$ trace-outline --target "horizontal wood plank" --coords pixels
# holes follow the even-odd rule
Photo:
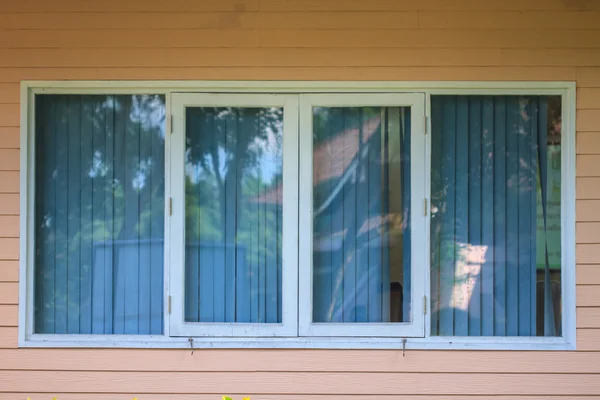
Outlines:
[[[5,148],[10,148],[17,149],[21,146],[19,142],[20,138],[19,127],[4,127],[0,126],[0,149]],[[1,72],[0,75],[1,78]]]
[[[489,396],[433,395],[344,395],[344,399],[351,400],[490,400]],[[86,400],[131,400],[131,395],[124,393],[51,393],[60,400],[80,400],[83,398]],[[230,396],[239,397],[248,397],[263,400],[331,400],[331,395],[326,394],[312,395],[298,395],[280,394],[274,395],[243,392],[245,393],[233,394],[229,393]],[[176,400],[215,400],[215,394],[177,394]],[[173,395],[169,394],[156,394],[144,394],[142,400],[173,400]],[[555,396],[519,396],[518,400],[558,400]],[[27,395],[31,396],[31,400],[43,400],[48,398],[49,393],[35,393],[27,392]],[[569,396],[569,400],[599,400],[600,396]],[[23,393],[5,393],[7,399],[21,398]],[[494,396],[493,400],[515,400],[515,396]]]
[[[321,12],[317,13],[305,12],[273,12],[265,13],[232,11],[234,12],[189,12],[137,13],[133,19],[131,13],[0,13],[0,27],[5,30],[40,29],[71,30],[86,29],[103,30],[126,29],[143,29],[155,31],[167,29],[242,29],[246,30],[259,29],[297,29],[301,30],[318,29],[354,29],[358,30],[381,29],[416,29],[418,21],[417,12],[371,12],[367,13],[345,12]]]
[[[600,132],[577,132],[576,142],[577,154],[600,154]]]
[[[600,307],[577,307],[577,328],[600,328]]]
[[[2,12],[9,13],[21,13],[28,12],[43,13],[66,12],[70,13],[75,12],[97,12],[101,13],[112,12],[136,12],[134,13],[171,11],[176,12],[197,12],[201,11],[205,12],[218,11],[238,11],[236,12],[258,10],[259,0],[221,0],[217,1],[209,0],[171,0],[167,2],[156,0],[146,0],[142,1],[130,0],[126,1],[114,0],[103,0],[102,2],[74,0],[54,0],[51,5],[47,2],[38,0],[25,0],[17,2],[9,2],[3,5]]]
[[[357,80],[361,81],[376,80],[504,80],[524,81],[537,80],[575,80],[576,68],[572,67],[458,67],[346,67],[341,68],[337,67],[190,67],[164,68],[25,68],[0,68],[0,82],[16,82],[22,80],[126,80],[239,80]]]
[[[5,193],[0,193],[0,215],[19,215],[19,194]]]
[[[0,260],[0,282],[17,282],[18,278],[19,266],[18,261],[4,260]]]
[[[600,178],[590,177],[578,177],[576,180],[576,198],[583,200],[589,200],[600,199]]]
[[[4,327],[0,322],[0,349],[10,349],[17,348],[18,340],[18,327]]]
[[[0,237],[7,238],[19,238],[19,216],[12,216],[0,215]],[[0,179],[2,177],[0,173]]]
[[[576,303],[578,307],[600,307],[600,285],[578,285],[576,291],[577,303]]]
[[[20,108],[19,104],[0,104],[0,126],[5,127],[18,127],[20,123]]]
[[[19,193],[19,171],[0,171],[0,193]]]
[[[390,11],[394,10],[437,11],[457,11],[461,10],[472,11],[484,10],[489,11],[517,11],[540,10],[600,10],[600,3],[596,0],[587,0],[583,2],[567,2],[559,0],[507,0],[499,2],[492,1],[466,0],[449,2],[445,0],[371,0],[367,1],[355,0],[260,0],[260,11]]]
[[[600,379],[593,375],[585,374],[491,374],[387,373],[340,373],[336,372],[318,373],[294,372],[177,372],[169,373],[167,380],[162,372],[103,372],[69,371],[62,372],[48,371],[4,371],[0,376],[0,386],[4,391],[19,392],[26,391],[69,392],[165,393],[225,393],[304,394],[321,394],[328,393],[334,395],[355,394],[382,394],[409,395],[413,394],[508,395],[593,395],[600,393]]]
[[[600,200],[576,200],[576,220],[584,222],[595,222],[600,221]]]
[[[528,30],[551,29],[597,29],[600,18],[600,12],[596,11],[522,11],[518,12],[510,11],[481,12],[477,11],[432,11],[432,12],[419,12],[419,29],[521,29]]]
[[[0,282],[0,304],[6,305],[9,304],[18,304],[18,296],[19,290],[18,286],[19,286],[17,282]]]
[[[381,48],[491,48],[600,48],[600,30],[535,30],[531,31],[490,29],[478,31],[475,36],[472,30],[465,29],[457,30],[421,30],[417,29],[407,30],[388,29],[366,30],[347,29],[339,30],[326,29],[270,30],[175,29],[163,30],[150,34],[145,29],[95,30],[50,30],[36,29],[20,31],[19,35],[13,35],[11,30],[3,30],[0,26],[0,48],[178,48],[246,48],[250,47],[279,48],[362,48],[366,47]]]
[[[578,155],[576,159],[577,175],[579,177],[596,177],[600,176],[600,155],[594,155]]]
[[[600,244],[576,244],[576,258],[577,264],[600,264]]]
[[[354,67],[435,66],[478,66],[485,67],[508,66],[572,66],[600,64],[600,53],[584,49],[497,49],[491,48],[457,49],[437,49],[433,51],[429,49],[329,48],[240,48],[236,49],[218,48],[189,49],[187,48],[171,49],[162,48],[154,49],[66,49],[0,49],[0,67],[136,67],[140,68],[159,67],[343,67]]]
[[[8,305],[0,304],[0,327],[16,327],[18,323],[18,305]],[[2,387],[0,384],[0,388]]]
[[[582,265],[577,265],[576,270],[577,278],[577,283],[578,287],[581,285],[600,285],[600,264],[589,264],[591,265],[584,264],[580,264]]]
[[[20,153],[18,149],[0,149],[0,171],[18,171],[20,166]],[[0,105],[0,109],[3,107]]]
[[[600,109],[600,88],[579,88],[577,91],[577,109]]]
[[[592,87],[597,88],[595,87],[600,87],[600,67],[596,66],[597,67],[581,67],[577,68],[577,82],[579,87],[585,88]]]
[[[19,260],[19,238],[0,238],[0,260]]]
[[[577,342],[576,346],[578,351],[600,351],[600,329],[577,329]]]
[[[87,349],[20,349],[16,350],[0,350],[0,358],[12,362],[0,365],[0,369],[36,370],[59,371],[63,370],[106,371],[225,372],[234,370],[241,372],[387,372],[470,373],[600,373],[600,352],[537,352],[475,351],[422,351],[410,350],[401,361],[397,351],[373,350],[201,350],[193,356],[186,350],[159,350],[145,351],[137,349],[117,349],[109,350]],[[468,358],[468,363],[460,362]]]

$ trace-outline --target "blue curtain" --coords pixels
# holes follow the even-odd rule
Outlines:
[[[281,108],[190,108],[186,109],[186,176],[185,321],[193,322],[281,323],[282,319],[281,295],[282,275],[281,239],[282,231],[282,134],[283,112]]]
[[[552,293],[546,236],[547,183],[548,99],[543,96],[431,96],[432,126],[432,175],[431,262],[432,334],[447,336],[517,336],[556,335],[554,297]],[[540,313],[536,288],[540,279],[544,288],[543,307]],[[537,260],[538,246],[544,246],[545,260]],[[540,234],[539,221],[543,222],[544,231]],[[540,321],[548,326],[540,330]]]
[[[48,334],[162,334],[164,206],[164,96],[117,96],[37,95],[35,107],[35,309],[34,332]]]
[[[313,200],[314,204],[313,237],[313,322],[397,322],[409,319],[410,312],[410,113],[408,109],[364,108],[318,108],[314,110],[313,135]],[[398,197],[391,196],[391,185]],[[392,133],[390,126],[396,126]]]

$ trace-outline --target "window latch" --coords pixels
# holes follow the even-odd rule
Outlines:
[[[189,337],[188,340],[190,344],[191,351],[191,355],[195,354],[194,353],[194,349],[193,338],[191,337]]]
[[[405,357],[405,353],[407,340],[406,338],[402,338],[402,356]]]

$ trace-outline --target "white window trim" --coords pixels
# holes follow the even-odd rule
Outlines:
[[[300,136],[300,185],[299,213],[306,218],[300,218],[299,250],[299,263],[300,267],[299,282],[300,303],[299,308],[299,336],[356,337],[424,337],[425,316],[419,306],[423,301],[425,294],[424,271],[418,267],[425,265],[426,236],[427,229],[425,215],[419,211],[423,206],[423,201],[426,197],[424,176],[425,168],[425,97],[423,93],[406,93],[362,94],[300,94],[300,131],[305,133]],[[410,298],[414,310],[411,322],[397,323],[313,323],[313,265],[312,260],[313,216],[313,165],[312,160],[313,150],[312,129],[313,115],[312,111],[314,106],[335,107],[359,107],[368,106],[411,107],[411,209],[416,211],[411,212],[411,294]]]
[[[169,316],[167,312],[167,299],[169,288],[169,236],[165,237],[165,335],[50,335],[32,334],[33,310],[33,280],[28,278],[33,276],[33,242],[34,178],[33,115],[34,110],[33,95],[40,93],[77,94],[125,94],[148,93],[166,95],[167,115],[171,115],[170,104],[171,92],[243,93],[350,93],[423,92],[426,98],[427,131],[430,131],[430,96],[438,94],[523,95],[560,95],[562,99],[562,202],[561,206],[562,274],[562,325],[563,337],[554,338],[540,337],[431,337],[429,313],[425,317],[425,338],[353,338],[331,337],[255,338],[221,338],[197,337],[193,339],[194,347],[227,348],[304,348],[441,349],[520,350],[576,350],[575,213],[575,184],[576,82],[559,81],[553,82],[426,81],[422,82],[384,81],[357,82],[295,81],[21,81],[21,134],[20,233],[19,318],[18,341],[19,347],[158,348],[190,348],[188,338],[169,337]],[[426,135],[426,163],[430,165],[430,135]],[[169,164],[170,140],[167,134],[166,143],[166,163]],[[166,173],[166,197],[170,197],[171,183]],[[165,231],[170,231],[170,220],[165,209]],[[426,268],[425,286],[429,293],[429,268]],[[428,199],[430,183],[427,175],[426,188]],[[426,248],[426,265],[429,265],[429,249]]]
[[[170,251],[170,291],[172,312],[169,318],[170,336],[201,337],[260,337],[295,336],[297,332],[298,284],[298,201],[298,186],[293,183],[297,181],[298,171],[298,96],[282,94],[251,94],[173,93],[171,97],[172,121],[171,150],[172,154],[170,171],[171,195],[173,206],[170,237],[172,244]],[[185,154],[186,123],[185,112],[186,107],[283,107],[283,200],[284,208],[282,226],[282,268],[282,292],[286,294],[282,299],[282,324],[249,323],[197,323],[185,322],[184,314],[185,240],[185,157],[175,156]]]

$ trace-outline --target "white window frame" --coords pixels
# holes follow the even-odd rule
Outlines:
[[[173,207],[171,217],[170,282],[171,314],[169,320],[171,336],[200,337],[258,337],[295,336],[297,331],[298,275],[298,217],[298,187],[296,183],[298,174],[298,153],[297,149],[298,137],[298,95],[274,94],[224,94],[202,93],[172,93],[171,98],[171,106],[173,122],[171,140],[171,162],[170,177]],[[184,317],[185,279],[185,170],[186,107],[283,107],[283,180],[282,263],[282,323],[220,323],[186,322]]]
[[[332,348],[403,349],[558,350],[576,350],[575,215],[575,180],[576,82],[427,81],[421,82],[385,81],[358,82],[338,81],[334,82],[320,81],[21,81],[21,87],[20,248],[18,343],[20,347],[190,348],[189,338],[171,336],[168,307],[171,237],[165,235],[165,258],[164,335],[51,335],[33,334],[33,252],[34,168],[34,94],[162,94],[166,96],[167,115],[171,115],[171,94],[179,92],[300,94],[309,93],[426,93],[426,132],[430,131],[430,96],[440,94],[471,95],[560,95],[562,99],[562,191],[561,195],[562,287],[562,337],[434,337],[430,335],[430,313],[425,314],[425,333],[424,337],[303,337],[194,337],[192,344],[198,348]],[[427,236],[425,286],[427,295],[430,289],[428,234]],[[172,196],[170,174],[165,174],[165,199]],[[171,140],[168,133],[166,139],[166,165],[170,165]],[[426,165],[430,166],[430,135],[426,134]],[[171,220],[165,207],[165,232],[170,232]],[[426,173],[426,195],[429,199],[430,175]],[[167,121],[167,133],[171,129]]]
[[[426,219],[424,213],[419,211],[423,208],[423,201],[426,197],[425,178],[425,95],[421,93],[391,93],[375,94],[356,93],[352,94],[300,94],[300,129],[303,133],[300,137],[300,182],[299,214],[306,217],[300,218],[299,255],[300,272],[299,277],[299,336],[356,337],[424,337],[425,316],[420,305],[425,297],[425,272],[419,267],[425,265],[426,237]],[[389,323],[317,323],[313,322],[313,247],[313,157],[313,107],[410,107],[411,113],[411,211],[411,266],[411,292],[412,318],[411,322]]]

